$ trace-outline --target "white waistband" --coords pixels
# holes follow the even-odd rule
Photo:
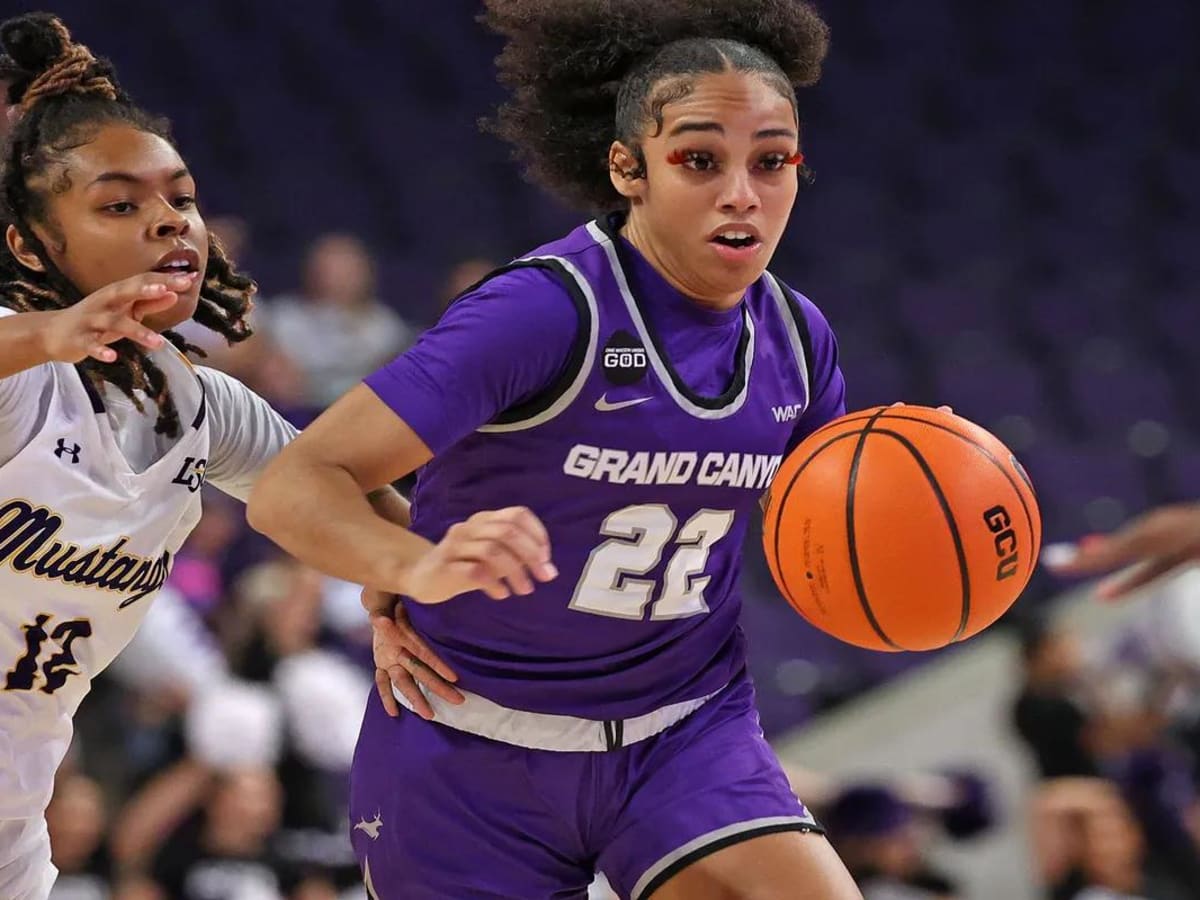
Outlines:
[[[508,744],[534,749],[567,752],[603,752],[636,743],[659,733],[682,720],[719,692],[662,707],[644,715],[624,720],[593,720],[562,715],[538,713],[507,708],[476,694],[460,689],[465,702],[454,705],[433,694],[422,685],[421,689],[434,712],[434,721],[446,726]],[[410,702],[393,687],[393,694],[401,705],[411,710]]]

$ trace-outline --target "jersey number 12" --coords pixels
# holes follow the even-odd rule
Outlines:
[[[86,619],[75,619],[61,622],[48,632],[45,627],[53,617],[48,614],[40,614],[33,623],[22,626],[25,633],[26,652],[6,675],[4,689],[11,691],[28,691],[34,689],[40,668],[43,684],[39,687],[42,692],[51,694],[63,686],[71,675],[78,674],[72,644],[76,639],[90,637],[92,633],[91,622]],[[39,665],[43,646],[48,638],[57,644],[57,652],[53,653]]]

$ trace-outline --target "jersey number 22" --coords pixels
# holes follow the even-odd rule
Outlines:
[[[644,619],[647,605],[651,604],[651,619],[659,620],[688,617],[709,612],[703,595],[712,577],[704,574],[709,554],[713,546],[727,534],[734,521],[734,511],[703,509],[695,513],[680,527],[672,510],[663,504],[643,504],[625,507],[607,515],[599,532],[608,539],[593,549],[572,597],[570,608],[592,614],[638,620]],[[668,563],[657,598],[655,581],[636,577],[648,573],[658,565],[672,539],[676,547]]]

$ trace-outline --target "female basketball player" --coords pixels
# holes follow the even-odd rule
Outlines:
[[[352,776],[353,837],[371,895],[382,898],[583,898],[594,870],[603,870],[623,897],[686,900],[859,897],[847,872],[790,786],[760,730],[738,619],[740,550],[747,523],[786,450],[845,409],[834,339],[818,309],[765,272],[807,172],[800,157],[796,87],[816,82],[827,45],[826,27],[809,4],[795,0],[700,3],[689,0],[489,0],[487,19],[508,41],[498,64],[511,97],[494,128],[515,145],[540,183],[575,203],[609,213],[500,270],[458,300],[417,346],[339,401],[269,467],[248,506],[252,524],[316,567],[410,597],[413,624],[457,672],[467,701],[455,707],[430,697],[437,718],[388,717],[374,700],[364,722]],[[361,494],[419,468],[411,530],[377,521]],[[503,510],[491,527],[468,535],[481,510]]]
[[[208,235],[196,206],[194,181],[171,143],[164,124],[135,107],[116,84],[111,67],[74,42],[59,20],[40,14],[13,19],[0,26],[0,41],[9,55],[0,62],[15,115],[0,174],[0,349],[0,898],[44,900],[55,875],[43,816],[57,768],[72,738],[71,718],[95,676],[127,644],[168,573],[174,555],[200,516],[200,487],[206,480],[243,499],[264,462],[295,435],[292,428],[246,387],[218,371],[191,367],[180,351],[188,347],[168,330],[191,316],[234,342],[245,337],[254,284],[236,271]],[[388,653],[405,644],[439,669],[439,661],[407,639],[403,619],[377,632],[377,640]],[[407,523],[407,504],[389,489],[371,498],[381,514]]]

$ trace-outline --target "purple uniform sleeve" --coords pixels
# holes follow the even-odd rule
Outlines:
[[[580,322],[575,308],[563,285],[547,270],[531,267],[505,271],[451,305],[436,326],[424,333],[412,348],[365,379],[365,383],[417,434],[436,456],[509,408],[531,398],[553,384],[566,365]]]
[[[846,413],[844,379],[839,366],[837,341],[825,317],[815,305],[801,294],[796,296],[809,329],[812,357],[810,361],[810,396],[808,405],[798,421],[788,446],[789,452],[813,432]]]

